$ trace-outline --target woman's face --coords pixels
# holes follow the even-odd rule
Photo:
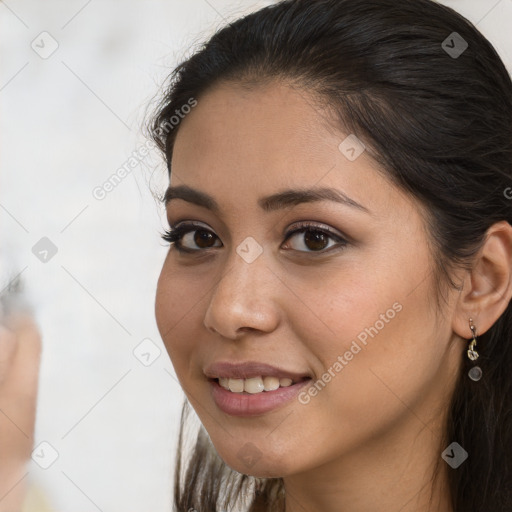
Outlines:
[[[180,382],[221,457],[235,470],[257,476],[288,476],[334,463],[352,455],[356,461],[386,445],[392,453],[398,444],[426,429],[435,432],[434,421],[447,406],[463,345],[451,332],[451,315],[455,302],[452,294],[443,301],[444,314],[436,313],[432,257],[418,204],[384,178],[361,144],[335,129],[306,93],[276,83],[250,88],[224,83],[205,94],[179,127],[172,162],[171,187],[185,186],[211,197],[217,208],[173,196],[166,205],[170,225],[191,221],[200,225],[181,238],[182,247],[194,252],[179,252],[175,246],[170,247],[159,279],[156,300],[156,321]],[[330,188],[344,200],[321,199],[305,201],[286,195],[279,201],[262,200],[291,189],[304,191]],[[291,372],[298,383],[270,391],[277,381],[268,376],[284,377]],[[275,369],[241,367],[246,361],[267,364]],[[221,377],[234,391],[225,390],[209,377]],[[234,363],[235,370],[211,367],[218,362]],[[286,235],[306,222],[308,230]],[[258,374],[270,390],[252,393],[262,387]]]

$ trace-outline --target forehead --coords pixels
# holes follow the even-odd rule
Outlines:
[[[262,175],[266,169],[287,168],[300,170],[298,163],[322,165],[326,163],[326,151],[333,141],[326,140],[319,131],[319,124],[327,124],[323,117],[307,100],[304,94],[282,84],[274,84],[249,88],[233,84],[223,84],[213,89],[199,99],[197,107],[183,122],[178,133],[173,161],[180,158],[180,150],[188,150],[188,157],[202,163],[205,156],[213,163],[221,162],[226,166],[238,167],[241,175],[244,172]],[[189,153],[195,148],[194,154]]]
[[[391,184],[377,168],[376,164],[364,150],[356,159],[347,158],[345,141],[349,135],[334,127],[333,121],[306,92],[281,83],[276,82],[250,88],[228,82],[217,86],[198,99],[198,104],[180,125],[173,152],[171,180],[172,185],[185,185],[208,192],[222,203],[255,203],[263,196],[292,188],[331,187],[337,188],[361,205],[367,203],[379,207],[397,200],[393,195],[404,195]]]

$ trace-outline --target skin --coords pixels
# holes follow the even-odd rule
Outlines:
[[[41,338],[38,328],[30,315],[26,313],[15,313],[2,320],[3,324],[0,328],[0,512],[11,512],[15,510],[21,510],[27,488],[26,480],[27,468],[34,442],[34,430],[36,415],[37,389],[41,348]]]
[[[475,259],[473,270],[456,274],[461,290],[448,289],[437,310],[432,253],[421,206],[387,180],[366,150],[352,162],[337,148],[348,134],[338,129],[307,93],[278,82],[249,88],[224,82],[207,92],[179,127],[173,155],[171,185],[187,185],[213,196],[222,209],[219,214],[177,198],[167,205],[168,222],[196,221],[213,234],[213,247],[198,246],[190,233],[182,241],[186,247],[200,251],[189,255],[170,248],[159,277],[155,308],[157,323],[178,378],[220,456],[232,469],[256,476],[285,478],[286,512],[311,511],[453,512],[445,482],[447,464],[441,459],[435,486],[429,481],[443,449],[443,422],[471,331],[467,320],[471,317],[481,334],[498,319],[511,298],[510,273],[512,229],[507,223],[498,223],[490,230],[487,242]],[[222,360],[256,360],[312,375],[315,382],[347,351],[360,333],[373,325],[397,302],[401,308],[306,406],[295,399],[275,411],[251,418],[236,418],[216,408],[203,369],[212,362]],[[334,187],[367,208],[370,212],[328,201],[305,203],[284,210],[265,212],[257,205],[258,198],[290,188]],[[341,250],[323,249],[323,255],[299,233],[286,240],[284,233],[302,220],[327,227],[350,240]],[[237,246],[250,235],[263,247],[263,253],[250,265],[236,253]],[[239,454],[250,439],[261,455],[250,468]],[[327,238],[324,245],[335,246],[338,240]],[[432,509],[427,503],[433,490]]]

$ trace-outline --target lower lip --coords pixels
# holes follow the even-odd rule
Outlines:
[[[311,382],[311,378],[286,387],[281,387],[272,391],[264,391],[256,394],[236,393],[226,390],[215,380],[210,380],[212,396],[218,408],[227,414],[234,416],[240,416],[244,417],[260,415],[271,411],[290,401],[306,386]]]

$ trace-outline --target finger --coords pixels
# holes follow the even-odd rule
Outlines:
[[[37,327],[33,319],[26,314],[14,314],[4,321],[7,328],[13,333],[15,348],[0,388],[0,409],[3,416],[0,420],[6,433],[9,429],[14,437],[22,436],[29,442],[28,449],[33,438],[36,409],[37,393],[41,347],[41,338]]]
[[[6,379],[13,362],[17,347],[17,342],[16,335],[9,329],[2,325],[0,325],[0,387]]]

